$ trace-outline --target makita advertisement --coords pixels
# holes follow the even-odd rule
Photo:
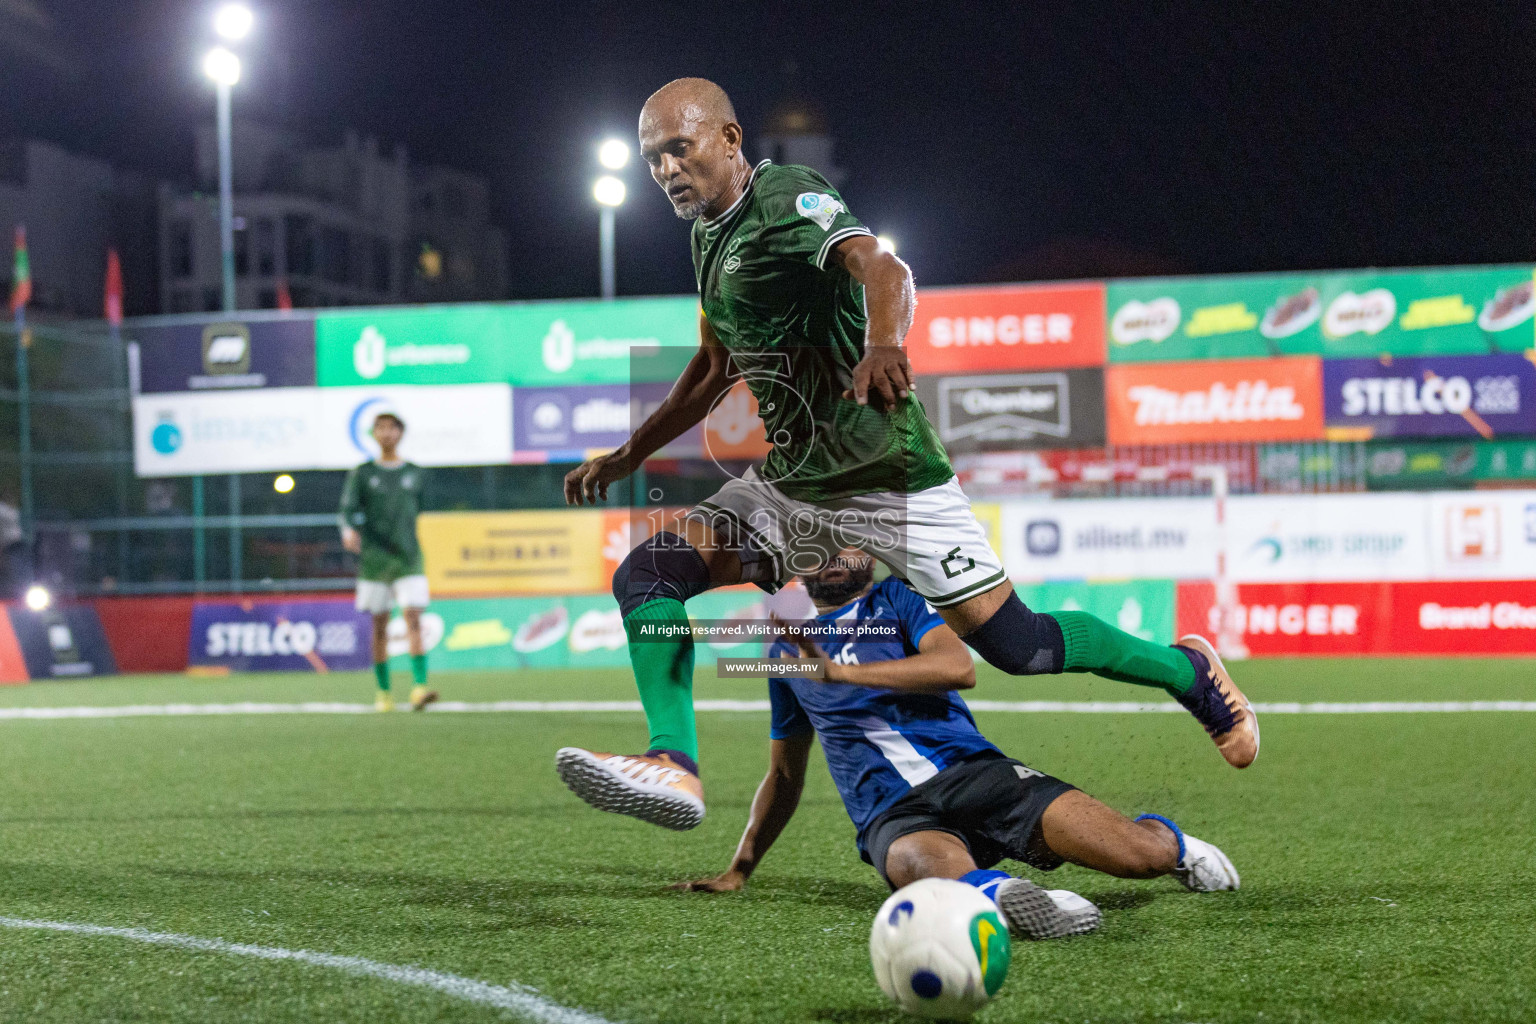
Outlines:
[[[1268,359],[1162,363],[1130,363],[1106,367],[1105,380],[1108,441],[1114,445],[1252,441],[1315,440],[1323,437],[1322,367],[1319,359],[1305,356]]]
[[[225,666],[235,671],[303,671],[360,670],[371,666],[371,626],[368,617],[354,609],[351,597],[326,600],[265,602],[261,601],[199,601],[193,606],[189,664]]]
[[[1484,437],[1536,434],[1536,365],[1520,355],[1483,355],[1478,356],[1335,360],[1324,363],[1325,417],[1329,438],[1340,440],[1366,440],[1376,437],[1455,436]]]
[[[1105,436],[1102,370],[1096,368],[1031,373],[952,377],[918,376],[918,393],[948,452],[956,455],[983,451],[1102,446]]]

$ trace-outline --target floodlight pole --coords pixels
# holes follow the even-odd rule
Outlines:
[[[216,82],[217,94],[217,120],[220,199],[219,206],[222,273],[222,307],[224,312],[231,313],[236,310],[236,290],[233,231],[232,166],[231,85],[225,81]]]
[[[600,265],[601,297],[605,300],[615,299],[616,289],[615,246],[615,207],[604,205],[600,211]]]

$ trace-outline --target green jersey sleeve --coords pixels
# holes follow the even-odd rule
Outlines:
[[[362,525],[364,517],[362,508],[359,484],[359,467],[355,467],[346,474],[338,512],[339,525],[344,529],[357,529]]]
[[[846,238],[874,234],[847,209],[846,204],[826,179],[812,169],[796,165],[781,166],[764,183],[761,199],[766,225],[762,240],[775,255],[803,258],[824,271],[832,248]]]

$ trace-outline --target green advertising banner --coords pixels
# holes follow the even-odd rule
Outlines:
[[[1294,445],[1269,444],[1257,446],[1258,474],[1266,489],[1273,491],[1303,491],[1315,488],[1353,490],[1400,490],[1469,487],[1486,482],[1536,481],[1536,440],[1454,441],[1413,442],[1372,441]]]
[[[1536,347],[1532,268],[1521,266],[1486,266],[1427,270],[1243,275],[1117,281],[1108,285],[1109,359],[1111,363],[1312,354],[1328,358],[1521,352]]]
[[[1176,586],[1173,580],[1130,580],[1110,582],[1052,582],[1016,585],[1015,589],[1025,604],[1038,610],[1059,611],[1085,611],[1139,638],[1161,644],[1173,643],[1175,636]]]
[[[692,296],[580,302],[548,302],[427,306],[321,312],[316,318],[317,378],[320,386],[415,384],[505,383],[521,386],[547,386],[676,380],[688,352],[698,345],[698,304]]]
[[[610,595],[579,595],[567,596],[435,600],[429,612],[442,617],[442,639],[431,651],[433,669],[601,668],[629,666],[629,656],[620,611]],[[688,610],[693,619],[729,620],[740,618],[762,619],[761,592],[755,589],[712,591],[690,600]],[[761,643],[729,644],[696,642],[696,665],[711,666],[718,657],[749,657],[761,654]]]

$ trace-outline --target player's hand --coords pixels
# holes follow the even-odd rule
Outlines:
[[[853,388],[843,391],[843,398],[855,400],[861,405],[867,405],[872,394],[878,397],[883,409],[892,410],[899,400],[905,399],[914,387],[914,378],[905,350],[886,344],[867,348],[864,356],[853,370]]]
[[[711,878],[676,883],[667,888],[671,891],[696,892],[721,892],[738,891],[745,887],[747,879],[740,871],[729,870],[719,875]]]
[[[787,622],[774,613],[770,613],[770,619],[780,632],[781,636],[796,647],[799,657],[781,659],[798,662],[806,667],[806,677],[831,681],[835,666],[816,642],[808,636],[804,630]]]
[[[361,554],[361,539],[360,534],[356,530],[349,528],[344,528],[342,532],[342,543],[344,550],[356,554]]]
[[[614,452],[588,460],[569,473],[564,480],[564,492],[567,505],[597,504],[599,500],[607,500],[609,485],[628,476],[631,470],[627,459]]]

